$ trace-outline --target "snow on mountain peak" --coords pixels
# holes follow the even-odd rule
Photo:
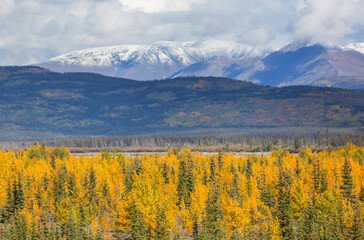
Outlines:
[[[360,43],[352,43],[348,45],[341,47],[345,50],[353,50],[364,54],[364,42]]]
[[[105,47],[93,48],[75,51],[53,58],[48,61],[50,63],[75,64],[86,65],[94,65],[101,66],[132,61],[139,61],[158,64],[160,63],[165,64],[172,63],[177,61],[181,64],[185,65],[193,63],[197,60],[204,60],[216,56],[222,56],[234,58],[238,58],[261,54],[261,51],[257,51],[252,47],[247,45],[239,44],[233,42],[213,40],[208,40],[200,42],[182,42],[162,41],[156,42],[150,45],[124,45]]]
[[[175,72],[192,64],[210,59],[214,57],[240,58],[260,56],[271,51],[269,49],[259,48],[254,48],[251,46],[228,41],[214,40],[206,40],[204,41],[176,42],[170,41],[159,41],[149,45],[124,45],[105,47],[93,48],[75,51],[54,58],[38,65],[54,71],[64,72],[69,71],[94,72],[110,76],[124,77],[143,80],[157,78],[167,78]]]
[[[286,52],[295,51],[301,48],[305,47],[309,47],[313,45],[315,45],[308,39],[303,39],[305,40],[301,40],[293,42],[285,46],[278,51],[282,52]]]

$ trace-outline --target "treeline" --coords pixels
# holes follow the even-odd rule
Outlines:
[[[348,142],[356,145],[361,146],[364,141],[364,134],[348,134],[332,135],[327,131],[323,133],[317,132],[317,135],[305,136],[300,135],[284,136],[201,136],[150,136],[128,137],[100,137],[78,138],[38,141],[26,141],[0,142],[0,149],[25,149],[30,148],[35,144],[44,144],[48,147],[85,148],[94,149],[99,149],[106,148],[110,149],[115,148],[125,148],[129,147],[140,148],[171,148],[175,147],[182,148],[217,146],[225,147],[227,151],[229,146],[250,146],[259,151],[266,150],[271,151],[273,146],[280,147],[292,147],[295,149],[299,149],[305,146],[314,147],[330,146],[335,147],[345,146]]]
[[[219,239],[346,239],[364,239],[364,148],[349,144],[345,147],[331,151],[313,152],[309,149],[304,150],[297,156],[282,150],[275,151],[269,156],[260,156],[236,157],[231,154],[220,154],[209,156],[203,156],[186,149],[172,149],[165,156],[155,155],[145,155],[141,157],[128,158],[121,154],[104,152],[94,157],[84,157],[76,158],[65,148],[48,148],[38,145],[24,152],[0,151],[0,239],[192,239],[196,240]]]

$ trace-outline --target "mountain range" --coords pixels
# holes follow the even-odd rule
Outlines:
[[[27,66],[25,67],[0,67],[0,140],[28,139],[28,140],[65,137],[92,136],[112,136],[148,134],[215,134],[218,130],[225,135],[231,132],[245,134],[252,128],[257,135],[260,129],[270,129],[276,134],[292,134],[292,128],[298,128],[307,135],[307,128],[336,128],[345,129],[350,128],[361,132],[364,126],[364,91],[322,87],[303,86],[273,87],[258,85],[250,82],[214,77],[177,77],[172,79],[151,81],[140,81],[111,77],[90,73],[57,73],[39,67]]]
[[[216,56],[223,56],[229,58],[240,58],[260,56],[270,51],[270,49],[255,49],[247,45],[237,44],[233,42],[209,40],[210,41],[184,42],[174,42],[162,41],[154,43],[150,45],[126,45],[96,48],[75,51],[49,60],[37,65],[54,71],[63,72],[90,72],[102,74],[107,76],[118,77],[140,80],[164,79],[169,77],[176,72],[189,66],[192,64],[204,61],[212,58]]]
[[[350,44],[346,46],[327,46],[306,41],[294,42],[278,50],[266,48],[254,48],[250,46],[232,42],[209,40],[194,42],[159,42],[149,45],[126,45],[88,49],[72,52],[36,65],[58,72],[90,72],[102,74],[106,76],[119,77],[138,80],[148,80],[197,76],[201,77],[210,76],[228,78],[252,82],[263,85],[274,86],[306,85],[335,87],[364,90],[364,43]]]

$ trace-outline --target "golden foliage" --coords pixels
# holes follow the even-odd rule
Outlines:
[[[219,156],[204,156],[197,153],[192,153],[187,149],[180,151],[169,151],[165,156],[151,155],[131,158],[115,153],[104,153],[91,157],[82,156],[78,158],[70,154],[67,149],[55,149],[36,146],[24,152],[0,151],[0,208],[5,212],[8,199],[8,185],[20,178],[24,189],[25,205],[21,210],[28,227],[58,224],[64,227],[68,226],[73,216],[76,225],[83,227],[90,237],[101,233],[104,239],[114,239],[129,233],[132,229],[132,213],[130,209],[134,206],[144,220],[148,236],[152,239],[157,229],[163,223],[170,238],[177,236],[191,237],[195,222],[202,228],[205,220],[205,211],[209,192],[214,181],[220,186],[220,203],[222,215],[222,228],[227,238],[237,231],[243,238],[254,238],[254,236],[264,236],[268,239],[281,239],[281,232],[277,215],[277,201],[279,194],[277,187],[280,167],[289,177],[291,206],[293,220],[300,220],[314,198],[321,216],[335,216],[336,206],[342,206],[342,218],[348,228],[353,225],[354,207],[340,195],[342,167],[345,159],[350,159],[355,196],[359,196],[360,190],[364,183],[363,147],[349,146],[335,151],[315,153],[308,149],[296,155],[281,150],[275,151],[269,156],[254,156],[237,157],[230,154],[223,154],[221,160],[217,160]],[[181,159],[191,159],[193,163],[194,190],[190,194],[190,204],[188,208],[183,201],[179,205],[177,188]],[[323,191],[316,191],[313,175],[318,164],[327,186]],[[162,223],[157,219],[162,208],[165,213],[165,219]],[[250,163],[252,172],[248,177],[247,173]],[[237,197],[232,196],[233,186]],[[215,174],[215,180],[211,177],[213,170]]]

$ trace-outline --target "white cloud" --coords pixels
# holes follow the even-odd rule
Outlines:
[[[14,0],[3,0],[1,1],[0,14],[0,20],[5,18],[8,17],[8,16],[12,11],[15,5]]]
[[[126,7],[124,8],[128,11],[141,11],[149,13],[161,12],[165,12],[184,11],[190,10],[191,7],[196,4],[202,3],[206,0],[172,0],[174,1],[168,0],[118,0]]]
[[[364,27],[364,2],[361,0],[306,0],[300,2],[298,14],[299,19],[295,25],[295,32],[298,37],[306,37],[308,36],[319,42],[340,43],[348,41],[350,37],[360,31],[362,32]]]
[[[346,44],[353,42],[363,41],[364,35],[364,0],[213,0],[64,0],[1,0],[0,15],[0,64],[28,64],[43,61],[50,57],[83,48],[124,44],[146,44],[161,40],[167,40],[188,41],[212,38],[245,42],[254,46],[267,45],[279,47],[296,39],[311,37],[316,41]]]

